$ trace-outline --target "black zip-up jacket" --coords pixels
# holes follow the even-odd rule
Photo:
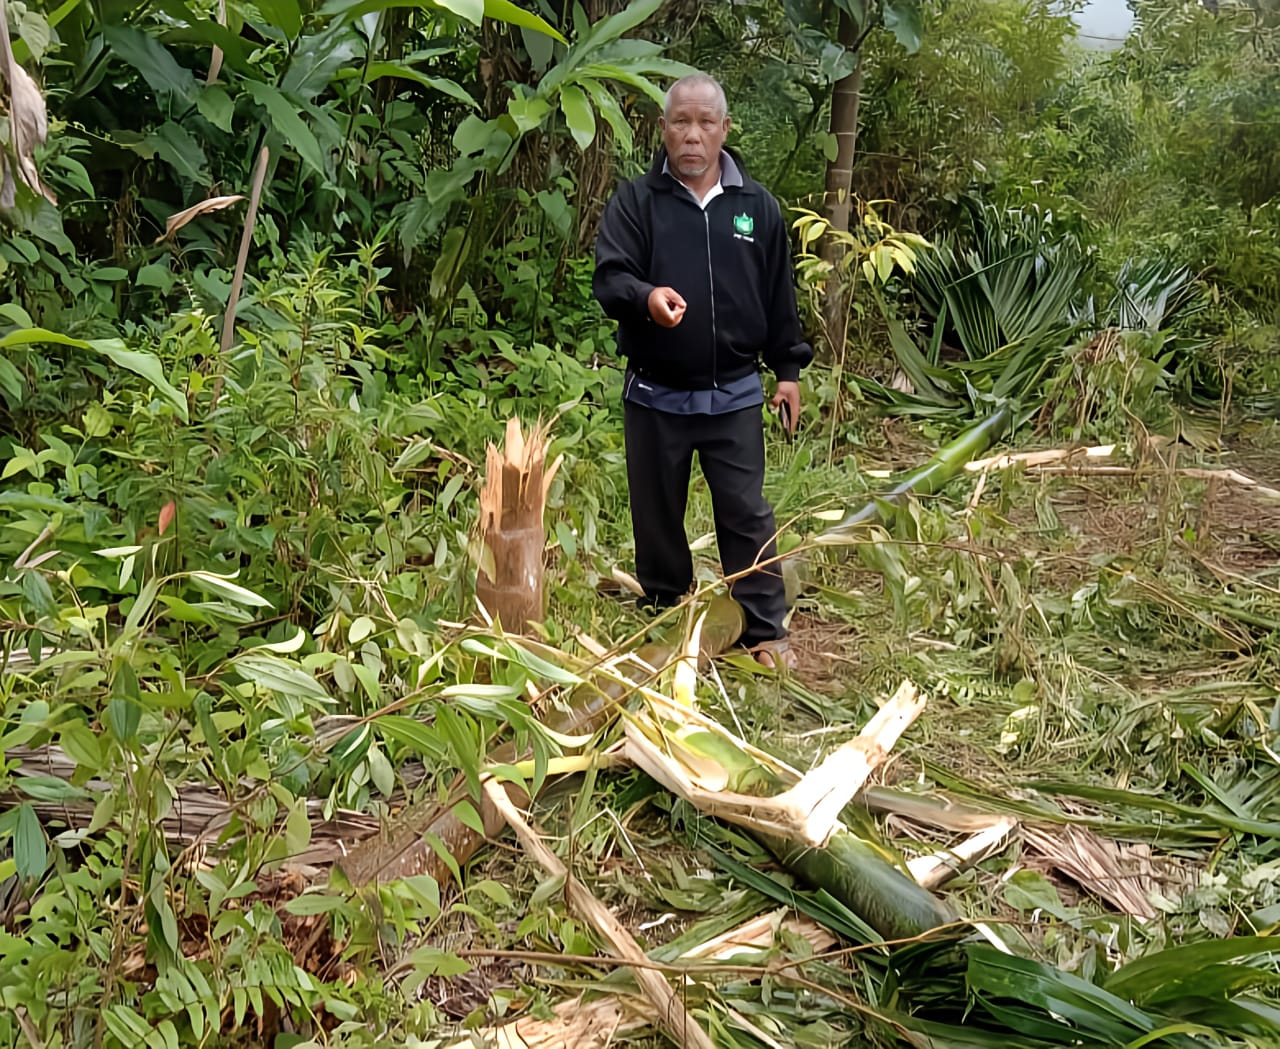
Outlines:
[[[780,381],[795,381],[814,354],[800,331],[790,245],[781,209],[770,193],[748,176],[736,152],[727,150],[742,177],[739,185],[722,178],[723,192],[702,209],[687,188],[663,170],[666,152],[661,149],[647,174],[621,185],[605,209],[597,239],[593,292],[607,315],[618,321],[618,348],[634,372],[673,389],[712,389],[757,370],[761,359]],[[672,329],[661,328],[648,314],[648,298],[654,287],[673,287],[688,303],[682,322]]]

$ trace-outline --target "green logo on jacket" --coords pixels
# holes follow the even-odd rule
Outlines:
[[[754,221],[752,217],[744,213],[734,217],[734,227],[737,233],[743,236],[752,236],[754,228]]]

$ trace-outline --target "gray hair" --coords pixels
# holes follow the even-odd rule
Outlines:
[[[715,91],[716,99],[721,119],[728,116],[727,98],[721,84],[712,76],[702,73],[695,73],[676,80],[667,90],[664,99],[663,114],[665,118],[670,116],[674,95],[683,88],[690,88],[711,86]]]

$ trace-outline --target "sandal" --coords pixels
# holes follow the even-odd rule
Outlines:
[[[776,670],[792,671],[796,668],[799,657],[786,638],[762,642],[747,649],[761,665]]]

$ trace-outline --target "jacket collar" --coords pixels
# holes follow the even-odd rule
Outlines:
[[[736,151],[726,146],[721,150],[721,184],[726,191],[747,189],[749,177],[741,157]],[[644,178],[653,189],[672,191],[677,180],[667,172],[668,156],[664,146],[660,146],[656,152],[652,163]]]

